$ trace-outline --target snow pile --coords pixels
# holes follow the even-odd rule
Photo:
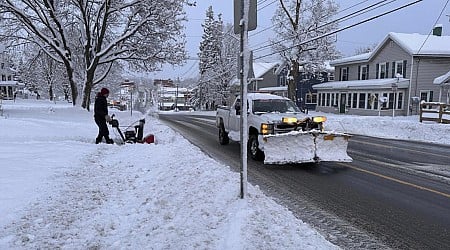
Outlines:
[[[97,129],[90,113],[65,103],[30,100],[17,100],[17,102],[3,102],[4,116],[0,118],[0,160],[2,164],[0,179],[0,249],[53,249],[63,248],[70,249],[103,248],[140,249],[144,248],[165,249],[338,249],[309,226],[294,217],[291,212],[268,198],[256,187],[249,185],[248,200],[239,200],[239,175],[208,157],[178,134],[151,116],[146,116],[145,134],[154,133],[157,144],[146,145],[136,144],[119,145],[93,144]],[[114,111],[122,125],[129,124],[141,118],[135,113]]]

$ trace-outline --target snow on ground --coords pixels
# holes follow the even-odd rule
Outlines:
[[[93,144],[97,129],[93,121],[92,113],[62,102],[53,103],[45,100],[19,100],[15,102],[3,101],[4,114],[0,118],[0,239],[0,249],[84,249],[88,248],[117,249],[330,249],[337,249],[308,225],[295,218],[292,213],[263,194],[257,187],[249,185],[248,198],[244,200],[239,199],[239,174],[208,157],[177,133],[161,123],[150,114],[143,115],[133,111],[132,118],[129,112],[114,111],[123,126],[146,117],[145,133],[155,133],[156,143],[148,145],[136,144],[119,145]],[[340,132],[390,138],[425,141],[450,145],[450,125],[431,123],[418,123],[418,116],[400,117],[369,117],[326,114],[310,111],[310,115],[327,115],[326,129]],[[432,168],[437,172],[449,173],[448,164]],[[216,112],[197,112],[201,114],[212,115]]]
[[[208,157],[178,134],[150,115],[146,115],[146,133],[155,133],[156,143],[148,145],[136,144],[119,145],[93,144],[97,131],[91,113],[63,102],[54,103],[44,100],[19,100],[15,102],[3,101],[3,114],[0,118],[0,231],[0,249],[204,249],[338,249],[308,225],[295,218],[292,213],[263,194],[257,187],[249,185],[248,196],[245,200],[239,199],[239,174]],[[141,118],[142,114],[114,111],[122,125],[131,124]]]

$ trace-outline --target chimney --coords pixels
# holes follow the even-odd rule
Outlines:
[[[443,26],[442,24],[437,24],[433,29],[433,35],[436,36],[442,36],[442,32]]]

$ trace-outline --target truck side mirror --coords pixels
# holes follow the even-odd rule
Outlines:
[[[236,115],[239,115],[240,114],[241,108],[240,104],[236,103],[235,107],[236,113]]]

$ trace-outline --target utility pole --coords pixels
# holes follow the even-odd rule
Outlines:
[[[240,198],[244,199],[247,192],[247,146],[248,142],[247,115],[247,94],[248,72],[249,65],[244,65],[244,62],[253,63],[248,61],[248,31],[256,29],[256,25],[257,21],[256,16],[256,8],[257,4],[256,0],[234,0],[234,30],[235,34],[240,34],[240,58],[239,56],[240,66],[239,74],[240,82],[241,99],[240,130],[240,145],[241,155],[240,178],[241,187],[240,190]]]

